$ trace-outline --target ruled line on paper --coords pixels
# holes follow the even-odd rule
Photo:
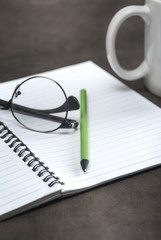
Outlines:
[[[2,204],[0,204],[0,207],[7,205],[7,204],[16,202],[16,200],[20,200],[19,201],[30,197],[30,195],[35,195],[38,191],[39,193],[40,189],[35,189],[31,191],[23,194],[20,196],[18,196],[14,199],[8,201]]]
[[[150,158],[143,161],[144,160],[138,161],[140,162],[135,162],[131,164],[128,164],[122,167],[118,168],[118,167],[115,169],[107,171],[101,172],[98,171],[97,174],[93,175],[94,176],[87,177],[84,179],[79,179],[79,181],[76,177],[75,179],[73,177],[73,180],[76,180],[73,182],[76,183],[85,182],[86,184],[86,186],[90,186],[91,184],[88,185],[88,181],[90,181],[90,180],[98,178],[98,179],[103,177],[104,175],[107,176],[108,176],[108,174],[115,172],[117,172],[119,170],[123,170],[129,167],[130,167],[141,164],[142,163],[146,163],[144,162],[148,163],[148,161],[153,161],[151,160],[159,159],[159,162],[156,164],[157,163],[153,164],[156,165],[156,166],[160,164],[161,164],[161,155],[158,156],[154,158]],[[144,168],[140,168],[140,170],[142,169],[146,169],[146,164]],[[98,182],[99,184],[99,179]]]
[[[95,172],[97,172],[102,169],[104,171],[106,169],[110,169],[111,167],[118,166],[118,164],[123,164],[127,162],[134,161],[136,161],[137,162],[138,158],[146,159],[147,157],[147,160],[150,155],[152,158],[156,156],[160,156],[161,154],[161,150],[157,150],[159,151],[152,151],[146,154],[143,152],[138,154],[137,156],[137,160],[136,160],[136,156],[134,157],[131,156],[131,157],[125,154],[125,155],[120,156],[116,158],[109,158],[107,154],[105,154],[107,161],[101,162],[102,163],[101,167],[98,162],[97,164],[96,161],[93,163],[91,163],[90,170],[88,174],[89,176]],[[73,177],[72,176],[73,171],[70,169],[70,165],[68,170],[64,170],[63,173],[68,173],[69,177]],[[79,173],[80,171],[80,169],[78,165],[74,165],[75,167],[75,175]],[[94,160],[93,158],[91,161]]]
[[[7,190],[7,194],[6,191],[4,195],[3,193],[3,196],[0,196],[0,201],[2,200],[6,200],[5,201],[7,204],[7,200],[10,199],[13,201],[14,201],[14,196],[19,196],[21,197],[23,193],[23,192],[28,193],[32,190],[30,189],[37,191],[39,188],[40,190],[40,186],[38,189],[38,185],[34,185],[33,187],[33,184],[31,189],[31,185],[29,182],[30,181],[24,183],[28,183],[25,185],[25,184],[22,186],[21,186],[18,184],[16,184],[16,189],[12,189],[9,191],[8,192],[9,188],[5,190]]]
[[[0,191],[2,194],[4,190],[4,192],[7,191],[9,190],[7,189],[11,189],[15,186],[15,182],[17,186],[20,185],[21,185],[29,181],[30,179],[29,177],[24,179],[24,173],[23,175],[16,177],[16,179],[11,180],[13,181],[7,182],[9,181],[3,182],[2,183],[0,187]]]
[[[0,180],[0,215],[16,208],[18,208],[26,204],[36,200],[46,195],[52,190],[54,195],[54,191],[59,187],[53,187],[53,190],[49,189],[48,185],[43,182],[41,178],[37,176],[37,172],[33,172],[31,168],[27,166],[27,163],[23,162],[21,158],[5,143],[3,139],[0,139],[0,173],[1,171]]]

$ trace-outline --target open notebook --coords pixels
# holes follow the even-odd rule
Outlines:
[[[52,78],[59,82],[63,87],[68,95],[75,95],[79,100],[80,89],[84,87],[87,91],[88,101],[89,150],[89,154],[90,162],[87,173],[83,172],[80,165],[80,133],[79,128],[75,131],[70,130],[63,133],[56,132],[47,134],[33,132],[25,129],[18,124],[12,116],[10,111],[6,110],[0,110],[0,181],[0,211],[1,219],[9,217],[50,200],[58,198],[88,189],[124,176],[161,164],[161,109],[129,88],[92,62],[88,61],[83,63],[40,74]],[[0,98],[8,100],[11,96],[15,86],[25,78],[0,84]],[[45,164],[36,171],[33,171],[34,167],[38,162],[34,162],[32,166],[28,166],[28,163],[31,158],[29,150]],[[17,136],[28,148],[21,154],[25,146],[16,147],[19,142],[12,144]],[[69,117],[79,121],[80,110],[69,113]],[[47,165],[49,168],[48,172],[41,175],[40,172]],[[11,140],[12,133],[7,131],[2,122],[15,134]]]

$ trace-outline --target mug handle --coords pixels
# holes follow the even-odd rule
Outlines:
[[[117,33],[122,23],[130,17],[133,16],[139,16],[144,20],[146,24],[150,24],[150,11],[149,6],[146,5],[142,6],[129,6],[122,9],[115,14],[110,23],[106,36],[106,51],[108,60],[111,66],[116,73],[122,78],[128,80],[133,80],[146,76],[149,70],[146,60],[143,60],[143,61],[138,67],[133,70],[126,70],[120,66],[120,65],[117,59],[116,54],[115,44]]]

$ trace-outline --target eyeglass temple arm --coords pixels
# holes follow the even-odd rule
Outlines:
[[[34,109],[25,107],[20,105],[14,104],[13,106],[16,112],[17,112],[21,113],[25,115],[32,116],[47,120],[54,121],[62,123],[60,127],[61,128],[77,128],[78,124],[78,122],[74,120],[68,119],[64,119],[64,118],[52,115],[50,115],[46,112],[41,110]],[[7,101],[0,99],[0,105],[1,105],[4,107],[0,109],[9,109],[11,106],[11,100],[9,101]],[[60,108],[64,109],[62,107],[64,104],[60,107]],[[51,111],[50,109],[50,113],[52,113]],[[60,110],[61,109],[57,108],[58,109]]]
[[[78,101],[76,97],[72,96],[69,96],[68,98],[68,111],[78,110],[80,107],[79,101]],[[63,102],[65,103],[60,106],[60,107],[52,109],[43,110],[44,113],[57,113],[66,111],[67,103],[67,102]],[[11,106],[11,100],[7,101],[0,99],[0,106],[4,106],[0,109],[9,109]],[[18,106],[17,104],[13,104],[14,107]],[[35,109],[38,111],[41,111],[42,113],[42,110]]]
[[[0,108],[1,109],[9,109],[11,106],[11,100],[8,101],[0,99],[0,106],[3,106],[1,107]]]

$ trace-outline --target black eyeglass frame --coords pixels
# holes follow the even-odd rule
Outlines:
[[[43,76],[33,76],[28,78],[19,84],[15,89],[10,100],[8,101],[7,101],[0,99],[0,105],[4,106],[0,108],[4,110],[11,109],[12,114],[15,119],[23,126],[27,129],[37,132],[46,133],[53,132],[61,128],[66,128],[66,129],[70,128],[75,129],[78,127],[78,122],[75,120],[69,119],[67,118],[68,114],[68,111],[73,110],[78,110],[80,107],[79,102],[76,97],[72,96],[71,96],[67,98],[67,96],[63,88],[58,82],[51,78]],[[18,95],[18,89],[26,82],[36,78],[42,78],[50,80],[54,82],[62,91],[64,95],[65,99],[65,103],[57,109],[45,110],[43,111],[25,107],[23,106],[12,103],[13,102],[13,98],[16,96],[16,92]],[[18,110],[22,113],[23,111],[24,115],[26,112],[28,116],[33,114],[44,119],[55,120],[58,122],[60,122],[60,125],[56,128],[52,130],[43,131],[39,130],[36,130],[29,127],[22,123],[16,116],[13,109],[13,106],[17,107],[17,111]],[[57,110],[59,112],[66,111],[65,117],[59,117],[51,115],[47,115],[46,113],[51,113],[51,110],[53,110],[56,114]]]

